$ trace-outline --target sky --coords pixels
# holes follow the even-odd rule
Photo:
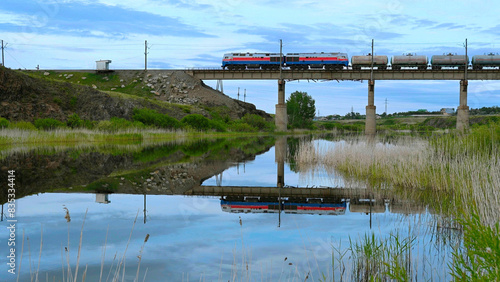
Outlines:
[[[95,69],[95,60],[112,59],[111,69],[144,69],[145,39],[148,43],[148,69],[220,68],[223,54],[229,52],[279,52],[279,40],[283,39],[283,52],[346,52],[350,56],[371,53],[371,40],[374,39],[374,54],[391,56],[406,53],[431,56],[446,53],[465,54],[464,44],[467,37],[469,56],[500,52],[500,3],[492,0],[467,1],[463,0],[444,1],[382,0],[334,1],[304,0],[256,0],[252,1],[234,0],[33,0],[1,0],[0,5],[0,37],[5,43],[5,66],[15,69],[81,69]],[[385,111],[386,101],[388,113],[420,109],[439,110],[444,107],[457,108],[459,103],[459,81],[375,81],[375,104],[379,115]],[[364,115],[367,102],[367,82],[335,81],[331,82],[293,81],[286,84],[286,98],[294,91],[305,91],[314,98],[319,115],[345,114],[353,110]],[[239,87],[240,99],[254,104],[258,108],[274,114],[278,88],[277,81],[224,81],[224,94],[236,99]],[[470,81],[468,103],[471,108],[497,105],[500,94],[500,81]],[[205,81],[215,89],[216,81]]]

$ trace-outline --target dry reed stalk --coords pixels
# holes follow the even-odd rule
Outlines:
[[[85,282],[87,273],[87,269],[88,265],[86,264],[85,270],[82,276],[82,282]]]
[[[24,243],[24,239],[25,233],[24,235],[24,230],[23,228],[22,243],[21,250],[21,254],[19,263],[17,279],[16,282],[20,281],[19,280],[20,275],[21,271],[21,266],[23,257]]]
[[[117,253],[118,252],[116,252],[113,258],[111,266],[110,265],[110,270],[108,271],[108,275],[106,281],[108,281],[112,270],[114,265],[115,259],[116,261]]]
[[[103,281],[102,280],[102,277],[104,264],[105,254],[106,252],[107,240],[109,229],[109,224],[108,224],[106,232],[105,241],[103,248],[103,250],[101,262],[101,266],[99,282]]]
[[[37,269],[36,273],[36,277],[35,281],[38,281],[38,277],[40,264],[42,251],[43,243],[43,224],[41,227],[41,233],[40,246],[39,257]]]
[[[454,143],[443,141],[438,141],[437,148],[445,148],[454,154],[452,158],[446,156],[442,151],[433,149],[426,140],[398,140],[393,145],[381,144],[351,140],[336,143],[329,146],[315,146],[310,143],[302,143],[296,155],[297,166],[301,172],[316,169],[318,165],[328,172],[342,172],[349,177],[368,181],[375,180],[379,186],[387,183],[408,189],[417,189],[428,188],[434,191],[439,191],[460,195],[458,205],[464,210],[465,214],[472,212],[470,203],[474,202],[478,208],[481,221],[485,224],[492,226],[500,219],[500,193],[496,187],[500,187],[500,157],[496,150],[491,149],[493,153],[487,156],[476,154],[468,149],[472,144],[468,141],[461,140]]]
[[[135,218],[133,224],[127,243],[122,259],[121,259],[116,271],[118,275],[118,279],[119,277],[119,273],[121,269],[121,268],[123,264],[123,273],[122,280],[124,279],[125,263],[125,259],[126,253],[128,249],[131,239],[132,233],[135,227],[135,223],[136,224],[139,212],[139,210],[138,210]],[[116,281],[117,278],[113,280]]]
[[[148,269],[147,267],[144,275],[143,282],[147,281],[146,280],[146,278],[148,271],[149,267]]]
[[[33,280],[33,275],[31,265],[32,267],[31,259],[31,255],[30,246],[29,237],[27,237],[28,249],[28,255],[30,270],[30,277],[32,282]]]
[[[145,238],[142,246],[138,257],[139,259],[137,271],[135,280],[134,281],[134,282],[138,282],[140,266],[142,257],[142,253],[144,249],[145,244],[148,240],[150,236],[148,233]]]
[[[80,236],[80,238],[78,250],[76,267],[75,271],[74,282],[76,282],[77,281],[78,273],[80,258],[82,243],[83,234],[83,230],[87,213],[88,213],[88,209],[87,207],[82,224]]]
[[[64,255],[62,241],[61,243],[61,267],[63,279],[62,280],[63,282],[66,281],[65,278],[64,261]]]
[[[68,241],[66,249],[65,247],[67,266],[67,277],[68,281],[72,281],[73,279],[72,272],[70,264],[69,254],[70,250],[70,223],[71,219],[68,208],[64,206],[63,208],[65,211],[65,216],[64,218],[66,219],[68,231],[67,233]]]

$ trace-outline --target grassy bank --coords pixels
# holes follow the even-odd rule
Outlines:
[[[479,280],[497,281],[500,276],[500,233],[499,228],[500,204],[500,156],[497,151],[500,143],[500,124],[494,123],[473,128],[469,134],[464,136],[451,134],[423,139],[401,139],[388,143],[378,143],[372,140],[358,139],[321,148],[314,147],[310,144],[303,144],[296,154],[297,166],[302,170],[312,169],[318,163],[328,170],[335,171],[353,179],[362,180],[372,187],[391,187],[398,191],[402,191],[428,204],[439,213],[449,217],[463,229],[464,238],[463,245],[455,251],[453,263],[448,271],[459,280],[475,277]]]

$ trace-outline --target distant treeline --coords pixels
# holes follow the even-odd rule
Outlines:
[[[500,114],[500,107],[496,106],[491,106],[493,107],[484,107],[476,109],[470,109],[470,112],[469,110],[470,115],[485,115]]]

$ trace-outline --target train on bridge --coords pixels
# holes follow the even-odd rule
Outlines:
[[[221,199],[221,208],[223,212],[238,213],[277,213],[283,211],[284,213],[297,214],[308,214],[331,215],[343,215],[346,211],[347,203],[341,200],[333,202],[326,202],[322,199],[317,198],[297,199],[283,199],[279,202],[278,199],[266,199],[258,197],[227,197]]]
[[[475,70],[480,70],[484,68],[500,68],[500,55],[491,53],[487,55],[474,55],[470,64],[469,57],[464,55],[449,54],[437,55],[433,55],[430,60],[424,55],[409,54],[392,56],[390,60],[388,56],[372,55],[351,56],[350,64],[347,53],[336,52],[306,53],[288,53],[281,56],[280,53],[227,53],[223,55],[222,65],[222,69],[235,70],[260,69],[265,70],[279,70],[281,65],[285,69],[296,70],[323,69],[328,70],[341,70],[345,69],[360,70],[363,68],[371,68],[373,61],[373,67],[380,70],[385,70],[389,69],[394,70],[408,69],[427,70],[427,69],[438,70],[445,68],[464,70],[466,65]]]

